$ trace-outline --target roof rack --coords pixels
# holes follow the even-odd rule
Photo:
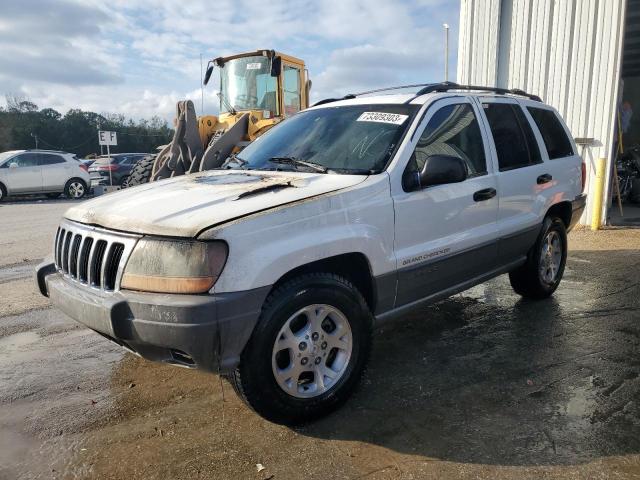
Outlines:
[[[530,94],[520,89],[508,89],[497,87],[478,86],[468,85],[461,85],[454,82],[441,82],[443,83],[420,84],[414,84],[399,86],[376,89],[353,94],[348,94],[341,98],[329,98],[318,101],[313,106],[317,106],[337,101],[352,99],[364,95],[381,92],[411,88],[422,87],[414,96],[404,103],[409,103],[418,97],[425,94],[446,92],[452,90],[487,91],[503,95],[508,94],[526,97],[530,99],[538,102],[542,101],[540,97],[536,95]]]
[[[387,91],[397,90],[409,88],[423,87],[427,87],[433,84],[426,84],[414,84],[382,88],[361,92],[354,94],[348,94],[341,98],[329,98],[321,100],[317,102],[313,105],[314,107],[320,105],[337,101],[351,99],[355,98],[359,96]]]
[[[468,85],[462,85],[452,82],[444,82],[436,84],[431,84],[426,86],[417,92],[415,96],[406,103],[408,103],[419,96],[430,93],[445,92],[452,90],[487,91],[503,95],[508,94],[526,97],[530,99],[538,102],[542,101],[540,97],[536,95],[530,94],[520,89],[508,89],[497,87],[478,86]]]

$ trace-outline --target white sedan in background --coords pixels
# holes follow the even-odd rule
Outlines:
[[[68,198],[79,199],[87,193],[90,185],[90,176],[85,165],[80,162],[74,154],[59,151],[39,150],[16,150],[0,153],[0,201],[9,196],[15,195],[44,194],[51,198],[56,198],[63,192]]]

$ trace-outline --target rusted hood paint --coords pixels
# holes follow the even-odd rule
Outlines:
[[[267,209],[356,185],[365,180],[365,176],[283,172],[225,170],[205,172],[178,177],[127,189],[93,199],[73,207],[66,212],[65,217],[73,221],[134,233],[183,237],[194,237],[203,229]]]

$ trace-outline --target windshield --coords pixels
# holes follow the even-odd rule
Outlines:
[[[311,170],[299,162],[312,163],[338,173],[356,173],[360,174],[377,173],[385,169],[412,120],[419,106],[399,104],[374,104],[331,107],[304,111],[282,122],[257,139],[236,156],[241,168],[252,169],[298,169]],[[231,158],[228,163],[228,167],[235,167]],[[291,160],[285,164],[282,159]]]
[[[15,155],[19,152],[17,151],[8,151],[0,153],[0,164],[1,164],[6,160]]]
[[[270,111],[272,116],[278,115],[277,100],[277,78],[270,75],[271,69],[270,61],[267,57],[259,56],[250,56],[227,61],[221,69],[221,95],[220,112],[225,113],[232,109],[241,110],[265,110]]]

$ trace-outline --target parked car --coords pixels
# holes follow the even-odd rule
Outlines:
[[[512,287],[521,296],[540,300],[553,294],[562,278],[567,256],[567,233],[577,222],[584,208],[584,167],[568,129],[557,112],[534,97],[518,91],[476,91],[449,84],[437,84],[412,95],[387,95],[327,100],[280,123],[215,170],[172,178],[93,200],[69,209],[57,231],[53,258],[37,268],[40,291],[65,313],[120,345],[147,359],[224,374],[247,404],[272,422],[299,423],[324,415],[345,401],[354,389],[367,363],[374,326],[508,272]]]
[[[109,156],[99,156],[89,167],[89,171],[93,183],[107,185],[112,181],[114,185],[123,185],[136,163],[141,159],[149,155],[146,153],[119,153]]]
[[[90,177],[85,166],[78,159],[74,154],[60,151],[44,150],[15,150],[0,153],[0,200],[11,195],[44,194],[51,198],[56,198],[63,193],[69,198],[78,199],[84,197],[90,184]]]

